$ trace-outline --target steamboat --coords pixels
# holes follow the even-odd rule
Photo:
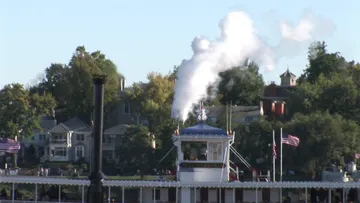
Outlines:
[[[348,182],[342,177],[343,173],[333,172],[328,172],[327,175],[333,177],[326,181],[318,182],[313,181],[309,182],[277,182],[271,181],[270,174],[260,175],[253,169],[253,181],[239,181],[239,168],[231,160],[238,159],[244,164],[251,169],[250,164],[232,147],[235,139],[235,132],[214,127],[206,124],[206,113],[203,105],[201,105],[198,124],[181,130],[177,129],[172,136],[174,145],[177,152],[177,172],[175,181],[165,180],[150,181],[140,180],[136,181],[104,180],[103,185],[107,189],[106,193],[108,203],[113,202],[111,191],[120,189],[122,193],[121,200],[115,201],[125,203],[128,189],[137,190],[135,202],[144,203],[165,203],[169,202],[180,203],[212,203],[279,202],[288,201],[279,196],[284,188],[293,190],[285,196],[291,196],[292,202],[314,202],[310,194],[315,190],[321,189],[325,194],[327,203],[334,202],[336,193],[340,198],[342,202],[346,202],[350,193],[356,193],[352,195],[357,197],[360,186],[360,182]],[[35,185],[34,194],[34,202],[38,202],[39,198],[39,188],[43,185],[56,185],[58,192],[58,197],[57,202],[61,202],[65,201],[62,196],[62,187],[73,186],[80,188],[81,198],[82,203],[87,202],[87,191],[90,184],[89,180],[48,177],[24,176],[11,175],[2,175],[0,179],[1,184],[12,184],[11,200],[0,200],[2,202],[17,202],[15,195],[15,191],[18,184],[31,184]]]

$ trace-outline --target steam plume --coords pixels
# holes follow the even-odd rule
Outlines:
[[[193,56],[188,60],[183,60],[178,70],[174,100],[172,108],[172,116],[183,121],[186,120],[194,105],[197,105],[200,100],[207,96],[207,87],[217,81],[219,72],[222,72],[240,64],[244,64],[249,57],[261,66],[269,70],[273,70],[276,64],[275,57],[278,54],[258,38],[253,22],[245,12],[231,12],[225,18],[220,21],[219,26],[222,32],[218,40],[210,41],[203,37],[197,37],[192,41]],[[283,37],[287,40],[299,42],[310,38],[313,27],[311,22],[295,29],[284,23],[281,27]]]

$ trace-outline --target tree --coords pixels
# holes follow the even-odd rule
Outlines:
[[[247,65],[247,68],[242,66],[233,68],[229,70],[223,72],[219,74],[221,80],[218,86],[218,93],[220,97],[220,102],[224,105],[231,100],[234,105],[258,105],[263,94],[264,86],[264,82],[261,74],[259,74],[259,68],[257,64],[252,62]]]
[[[85,121],[90,122],[91,116],[93,109],[93,87],[92,74],[104,74],[108,75],[105,87],[105,95],[104,99],[105,105],[105,117],[117,101],[117,95],[120,85],[120,81],[124,77],[117,72],[117,68],[115,64],[99,51],[96,51],[91,53],[86,51],[85,47],[78,46],[68,65],[58,64],[53,64],[45,70],[46,79],[37,86],[32,88],[32,92],[50,92],[55,98],[58,103],[58,109],[61,109],[64,114],[60,120],[65,120],[76,115]]]
[[[291,121],[287,123],[284,129],[284,132],[297,136],[300,140],[300,144],[297,148],[284,146],[284,169],[299,170],[308,174],[312,174],[316,172],[320,172],[334,162],[343,166],[347,161],[352,160],[354,152],[359,149],[360,130],[356,122],[344,119],[341,115],[332,115],[327,112],[315,112],[308,115],[300,114],[296,114]]]
[[[270,158],[272,153],[271,151],[272,137],[272,130],[275,129],[277,124],[265,120],[258,122],[254,122],[249,125],[241,124],[237,125],[235,129],[234,128],[235,134],[235,144],[234,146],[239,153],[252,165],[256,168],[270,168],[271,164]],[[236,159],[236,162],[239,162],[239,159]]]
[[[315,83],[318,78],[321,74],[327,77],[334,73],[340,73],[347,74],[347,68],[352,65],[346,61],[344,57],[341,56],[339,52],[332,53],[328,53],[326,47],[328,46],[323,42],[314,42],[309,48],[308,54],[308,58],[309,62],[308,67],[304,71],[304,73],[300,76],[299,80],[300,84],[303,81],[307,81],[311,83]]]
[[[333,73],[327,76],[320,74],[317,80],[313,84],[309,82],[304,82],[297,86],[296,90],[290,93],[288,101],[289,108],[291,113],[300,112],[305,114],[309,114],[318,111],[327,111],[332,114],[336,113],[341,115],[348,119],[353,119],[357,118],[360,110],[359,105],[359,93],[358,88],[353,79],[349,77],[343,75],[339,73]]]
[[[127,129],[127,131],[123,138],[122,142],[118,143],[116,147],[118,152],[121,156],[120,158],[130,171],[135,171],[138,169],[143,172],[149,169],[150,164],[152,160],[153,153],[152,144],[153,139],[147,127],[143,125],[134,125]]]
[[[150,73],[148,76],[149,83],[145,84],[134,84],[132,89],[127,92],[127,96],[130,101],[138,107],[137,111],[149,121],[149,129],[152,133],[156,131],[156,127],[167,120],[171,118],[171,107],[173,99],[174,92],[175,82],[174,78],[170,75],[163,75],[156,73]]]
[[[41,129],[40,122],[40,117],[45,114],[50,114],[51,110],[55,108],[56,104],[55,100],[50,94],[46,93],[42,95],[36,94],[31,94],[30,91],[24,88],[23,85],[15,83],[15,84],[6,85],[0,92],[0,132],[2,136],[13,139],[17,138],[20,140],[23,138],[28,138],[32,136],[35,129]],[[16,153],[14,159],[14,164],[16,168]]]
[[[32,92],[36,92],[42,94],[45,92],[51,93],[57,102],[57,106],[58,108],[62,108],[66,107],[68,99],[67,99],[69,87],[68,81],[67,81],[69,74],[70,69],[68,65],[54,63],[49,66],[49,67],[45,69],[45,76],[40,83],[36,86],[31,87],[30,91]]]

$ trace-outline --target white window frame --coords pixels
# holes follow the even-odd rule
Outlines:
[[[223,161],[223,155],[224,157],[223,150],[224,152],[223,146],[223,142],[208,142],[208,149],[207,160],[210,161]]]
[[[54,156],[61,157],[67,157],[68,153],[68,151],[66,147],[55,147],[54,150]],[[56,152],[59,151],[63,151],[63,155],[57,155]]]
[[[76,146],[75,151],[76,157],[82,158],[86,155],[85,154],[84,146]],[[81,150],[81,156],[78,155],[78,151],[79,153]]]

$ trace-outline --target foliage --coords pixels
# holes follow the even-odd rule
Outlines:
[[[123,168],[126,168],[128,170],[135,171],[137,170],[146,171],[150,170],[149,165],[153,160],[152,158],[153,150],[151,146],[153,138],[147,127],[142,125],[136,125],[128,128],[126,133],[122,138],[121,142],[117,142],[116,147],[117,153],[120,154],[120,158],[123,163]]]
[[[52,96],[48,93],[44,93],[40,95],[36,93],[31,93],[29,90],[25,89],[23,85],[17,83],[13,84],[7,85],[2,89],[0,91],[0,136],[8,138],[21,140],[24,138],[32,138],[34,130],[38,129],[42,131],[40,124],[40,118],[45,115],[49,115],[56,106],[56,102]],[[16,168],[17,166],[17,155],[15,152],[13,155],[13,167]]]
[[[284,145],[284,169],[294,170],[308,174],[321,171],[330,164],[334,162],[343,165],[354,158],[353,153],[360,150],[358,144],[360,130],[359,126],[360,120],[360,64],[354,61],[349,61],[338,52],[330,53],[325,42],[315,42],[309,47],[308,56],[308,63],[297,82],[297,86],[289,93],[286,99],[286,109],[287,115],[283,118],[264,119],[250,124],[231,123],[236,133],[236,141],[234,146],[253,166],[263,169],[271,168],[272,148],[272,130],[276,131],[276,142],[279,143],[280,127],[285,132],[300,137],[300,145],[296,148]],[[93,107],[93,92],[92,75],[96,73],[108,74],[108,80],[105,86],[105,114],[111,120],[110,113],[119,107],[117,95],[121,81],[124,77],[117,72],[117,68],[114,63],[99,51],[91,52],[86,51],[85,47],[79,46],[67,64],[52,63],[44,72],[44,77],[39,83],[28,90],[19,84],[6,85],[0,92],[0,131],[2,135],[13,138],[14,136],[27,137],[31,136],[34,129],[39,128],[39,120],[41,115],[50,113],[52,108],[57,107],[57,120],[62,121],[74,116],[78,116],[87,123],[91,118]],[[120,158],[123,171],[147,171],[155,167],[170,169],[174,167],[176,158],[175,149],[160,162],[164,155],[173,147],[172,134],[178,126],[182,128],[194,125],[198,123],[196,116],[192,114],[185,123],[179,123],[171,118],[171,113],[174,91],[178,68],[176,65],[171,73],[164,75],[157,73],[149,73],[147,83],[134,83],[131,87],[126,89],[124,100],[128,100],[131,104],[131,112],[148,121],[148,125],[131,126],[122,140],[115,143]],[[232,100],[232,105],[258,105],[262,98],[265,85],[257,63],[247,61],[245,64],[220,73],[220,80],[218,84],[213,84],[208,87],[208,92],[211,97],[205,99],[206,105],[223,106]],[[208,122],[208,124],[225,128],[225,112],[218,117],[217,123]],[[151,147],[153,138],[156,142],[156,150]]]
[[[32,136],[35,129],[41,129],[40,122],[40,117],[44,115],[49,115],[52,109],[55,108],[56,102],[53,97],[49,93],[45,93],[41,95],[35,93],[31,93],[20,84],[11,84],[5,86],[0,92],[0,131],[1,135],[10,138],[14,139],[16,137],[20,140],[21,138],[26,137],[28,138]]]
[[[75,116],[78,116],[88,123],[90,123],[91,116],[93,108],[93,89],[92,74],[107,74],[107,81],[105,87],[105,95],[104,99],[105,105],[105,114],[111,110],[113,106],[113,103],[117,103],[117,95],[120,85],[120,81],[124,77],[118,73],[116,65],[110,60],[105,57],[99,50],[91,53],[86,51],[85,47],[78,46],[68,65],[58,64],[53,64],[45,69],[45,78],[38,85],[31,88],[32,92],[47,92],[52,94],[58,103],[58,108],[63,114],[57,117],[61,120],[65,120]]]
[[[358,87],[353,80],[349,77],[345,77],[338,73],[333,73],[326,77],[322,74],[319,75],[317,80],[312,84],[308,82],[304,82],[300,84],[294,92],[290,93],[289,106],[290,112],[295,113],[295,112],[310,113],[317,111],[328,111],[331,113],[337,113],[342,115],[346,118],[350,119],[354,118],[358,115],[359,111],[358,101],[359,95]]]
[[[221,80],[218,86],[218,92],[220,100],[223,105],[231,101],[235,105],[258,105],[263,94],[264,86],[264,82],[261,74],[259,74],[259,68],[257,64],[252,62],[245,66],[235,67],[227,71],[219,73]]]
[[[288,122],[285,128],[285,132],[296,135],[300,138],[300,145],[296,148],[284,146],[284,163],[288,169],[297,169],[310,174],[315,171],[320,171],[327,167],[329,167],[331,163],[336,163],[344,166],[345,163],[354,159],[353,155],[355,151],[359,150],[360,145],[358,141],[360,138],[360,129],[356,122],[344,119],[341,115],[332,115],[328,112],[315,112],[308,115],[300,114],[296,114],[292,120]]]
[[[126,93],[130,101],[138,107],[136,111],[140,114],[146,117],[149,122],[149,128],[152,132],[156,131],[156,126],[160,125],[163,122],[170,118],[171,114],[171,106],[173,99],[174,92],[175,82],[174,78],[170,75],[163,75],[156,73],[149,73],[148,78],[149,82],[145,84],[134,84],[132,89]]]

